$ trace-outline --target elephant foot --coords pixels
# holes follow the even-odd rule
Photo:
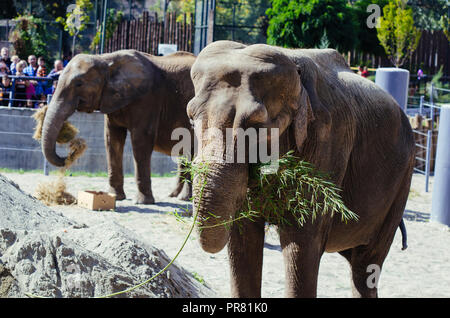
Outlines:
[[[182,190],[178,195],[177,198],[184,201],[190,201],[190,200],[192,197],[192,188],[191,184],[185,184]]]
[[[150,193],[149,195],[145,195],[141,193],[140,193],[136,196],[135,203],[136,204],[154,204],[155,202],[153,195]]]
[[[181,185],[177,185],[174,189],[168,196],[171,197],[176,197],[181,193],[182,189],[182,185],[180,186]]]
[[[114,188],[110,187],[108,191],[108,192],[116,195],[116,200],[118,201],[125,200],[126,198],[126,196],[123,190],[119,191],[115,190]]]

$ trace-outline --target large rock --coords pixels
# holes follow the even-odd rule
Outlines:
[[[33,295],[47,297],[97,297],[121,291],[141,283],[156,274],[171,261],[163,251],[142,242],[132,233],[114,222],[106,222],[90,227],[75,222],[47,207],[37,200],[22,191],[12,182],[0,174],[0,297],[24,297]],[[147,284],[130,292],[116,297],[208,297],[212,295],[210,289],[196,281],[187,271],[173,264],[169,269]]]

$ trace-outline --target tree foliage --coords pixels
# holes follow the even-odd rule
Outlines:
[[[269,25],[267,33],[268,37],[268,43],[285,47],[296,47],[309,48],[318,47],[325,31],[331,47],[343,51],[347,51],[356,47],[357,43],[357,34],[358,26],[356,20],[354,11],[347,0],[271,0],[272,6],[266,12],[269,18]]]
[[[123,11],[118,10],[111,8],[113,9],[108,9],[105,30],[105,40],[106,40],[110,39],[113,35],[117,27],[122,21],[124,17],[124,15]],[[98,28],[96,33],[91,43],[90,48],[92,50],[94,50],[100,43],[101,35],[103,26],[101,24],[100,28]]]
[[[13,44],[15,52],[21,59],[26,59],[30,55],[43,56],[47,55],[46,33],[45,25],[43,24],[41,19],[28,14],[24,15],[20,15],[13,20],[17,23],[16,24],[10,36],[10,40]]]
[[[406,4],[404,0],[391,0],[383,9],[383,15],[380,19],[380,24],[377,30],[377,36],[380,41],[393,65],[400,67],[418,46],[421,34],[421,33],[414,25],[412,10]]]
[[[381,46],[377,36],[377,32],[375,27],[369,27],[367,23],[372,13],[373,12],[368,12],[367,8],[372,4],[375,4],[382,8],[388,3],[388,0],[356,0],[352,6],[354,10],[358,26],[357,31],[357,37],[358,39],[356,48],[359,52],[371,54],[378,56],[384,55],[384,48]]]
[[[448,31],[448,25],[445,27],[444,23],[446,18],[448,21],[448,6],[446,0],[408,0],[407,3],[412,9],[414,22],[416,27],[422,30],[435,31],[439,30]]]
[[[270,6],[270,0],[216,0],[216,11],[215,22],[216,26],[215,31],[215,38],[220,39],[233,40],[246,43],[266,42],[265,36],[268,24],[268,20],[265,12]]]

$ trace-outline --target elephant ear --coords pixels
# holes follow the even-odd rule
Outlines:
[[[107,75],[100,105],[100,112],[107,114],[116,111],[132,103],[132,102],[148,92],[152,82],[151,64],[149,60],[135,51],[115,53],[104,55],[108,66]]]
[[[299,106],[295,114],[293,122],[296,145],[299,147],[303,144],[307,137],[308,125],[310,122],[314,120],[314,115],[312,110],[311,103],[308,93],[304,86],[300,82],[301,90],[299,100]]]

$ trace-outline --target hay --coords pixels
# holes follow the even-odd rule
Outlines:
[[[66,191],[66,184],[64,178],[64,170],[60,170],[60,173],[57,180],[52,182],[39,183],[36,189],[35,197],[49,206],[52,205],[69,205],[76,204],[76,198],[72,195]]]
[[[85,140],[80,138],[76,138],[76,139],[71,140],[69,146],[69,153],[65,161],[65,165],[62,169],[68,169],[76,160],[82,156],[87,147]]]
[[[78,133],[78,129],[69,122],[65,120],[57,138],[56,142],[60,144],[64,144],[69,142],[75,138]],[[42,136],[42,131],[43,125],[48,105],[38,110],[33,116],[36,122],[35,130],[33,137],[34,139],[40,141]]]
[[[59,171],[59,175],[57,180],[53,182],[39,183],[37,187],[35,197],[43,202],[47,205],[69,205],[77,203],[75,197],[66,191],[66,184],[64,178],[65,172],[69,167],[73,165],[76,160],[82,156],[87,147],[85,140],[80,138],[74,138],[79,133],[78,129],[69,122],[65,121],[57,138],[56,142],[60,144],[65,144],[69,143],[69,152],[64,165]],[[36,140],[40,141],[42,137],[42,129],[47,109],[47,105],[37,111],[33,116],[36,122],[35,131],[33,137]]]

